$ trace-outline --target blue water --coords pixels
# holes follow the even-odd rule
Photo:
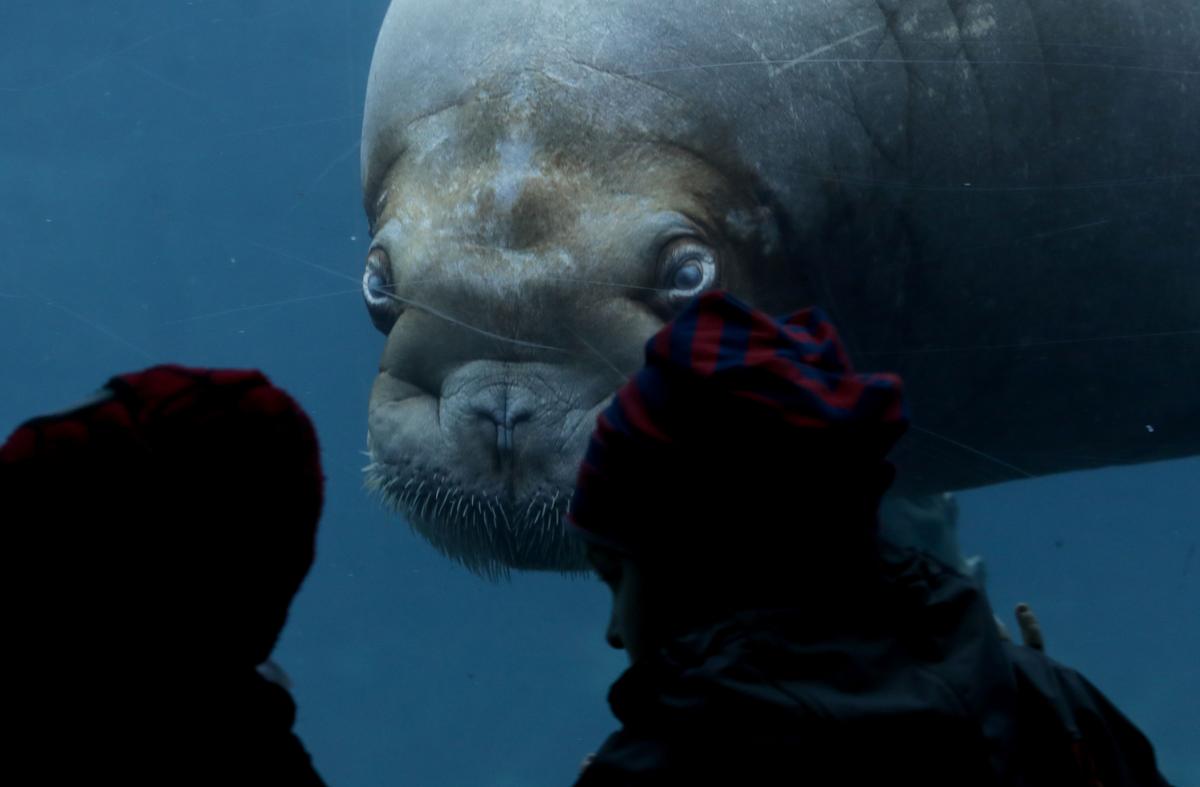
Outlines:
[[[449,563],[365,495],[361,487],[367,394],[382,344],[356,293],[368,238],[359,197],[357,145],[367,68],[386,0],[52,1],[0,3],[0,433],[31,415],[72,404],[115,373],[162,361],[261,368],[300,399],[317,421],[329,483],[317,563],[296,604],[276,657],[294,679],[300,734],[332,787],[391,785],[562,785],[570,782],[580,761],[614,727],[603,698],[624,659],[603,643],[607,596],[598,582],[530,574],[492,585]],[[994,605],[1005,614],[1019,600],[1031,602],[1042,618],[1052,655],[1086,673],[1152,738],[1167,776],[1180,785],[1200,785],[1200,459],[1033,480],[962,495],[964,548],[986,556]]]

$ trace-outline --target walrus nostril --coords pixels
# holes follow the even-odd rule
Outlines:
[[[489,422],[493,425],[496,431],[496,449],[499,456],[503,459],[510,458],[514,450],[514,432],[518,424],[531,420],[533,414],[531,409],[526,406],[515,405],[510,398],[494,407],[476,407],[473,414],[481,420]]]
[[[499,430],[500,439],[498,445],[501,455],[510,455],[514,447],[514,434],[517,424],[529,421],[532,417],[532,412],[524,409],[515,410],[510,407],[505,424]]]

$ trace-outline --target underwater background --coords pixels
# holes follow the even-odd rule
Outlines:
[[[497,584],[485,581],[441,556],[362,490],[367,400],[383,339],[368,321],[358,288],[368,240],[360,198],[358,144],[367,71],[386,0],[3,0],[0,17],[0,430],[5,436],[24,418],[74,404],[115,374],[161,362],[260,368],[299,399],[317,421],[328,484],[317,562],[297,600],[275,657],[293,679],[300,735],[331,787],[390,785],[566,785],[582,761],[615,726],[604,701],[607,687],[624,666],[624,655],[604,645],[608,594],[596,580],[521,573]],[[984,555],[992,604],[1015,631],[1011,608],[1030,601],[1042,622],[1051,656],[1082,671],[1151,737],[1167,777],[1180,786],[1200,783],[1200,458],[1043,478],[962,493],[960,536],[966,553]]]

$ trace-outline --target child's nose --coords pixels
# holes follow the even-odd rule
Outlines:
[[[610,618],[609,624],[606,633],[606,639],[609,645],[616,649],[624,649],[624,644],[618,632],[618,628],[616,624],[615,618]]]

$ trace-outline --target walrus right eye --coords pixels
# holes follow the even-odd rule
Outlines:
[[[363,297],[371,319],[376,328],[388,335],[402,311],[402,303],[394,294],[390,258],[383,248],[374,248],[369,252],[362,282]]]
[[[714,285],[716,277],[716,257],[713,249],[691,238],[682,238],[670,243],[663,255],[663,291],[670,304],[677,305],[690,300]]]

